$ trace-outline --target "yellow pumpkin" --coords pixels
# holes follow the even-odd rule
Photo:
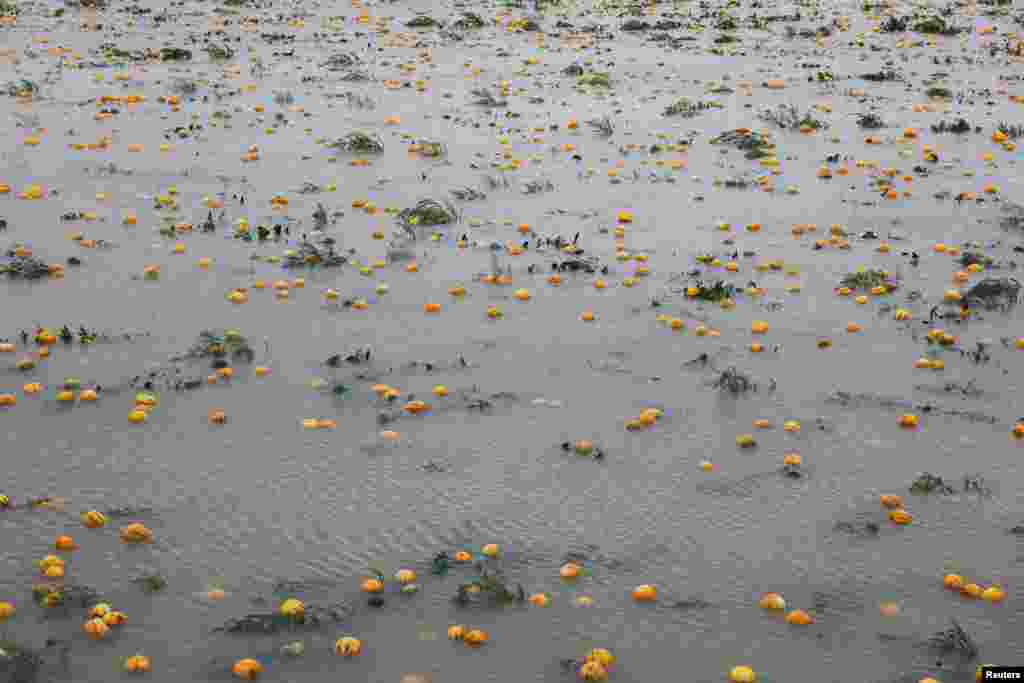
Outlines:
[[[282,602],[279,608],[279,611],[281,615],[294,619],[299,619],[303,617],[305,612],[305,607],[303,602],[294,598],[288,598]]]
[[[363,646],[359,639],[349,636],[345,636],[337,640],[335,644],[335,654],[346,657],[353,657],[359,655]]]
[[[894,524],[901,525],[909,525],[912,521],[912,516],[904,510],[900,509],[890,511],[889,518]]]
[[[81,518],[84,526],[91,529],[101,528],[106,524],[107,520],[104,514],[96,510],[92,510],[82,514]]]
[[[607,669],[597,660],[586,660],[579,669],[578,675],[581,680],[588,681],[605,681],[608,677]]]
[[[492,558],[496,558],[498,555],[500,550],[498,544],[487,544],[482,547],[481,552],[484,556]]]
[[[55,540],[55,548],[59,551],[69,552],[77,549],[78,547],[71,536],[65,535],[60,535]]]
[[[946,574],[943,579],[943,584],[946,589],[961,591],[965,585],[965,582],[962,576],[955,574]]]
[[[452,625],[447,630],[447,637],[451,640],[462,640],[466,633],[466,628],[461,625]]]
[[[141,543],[151,543],[153,539],[153,532],[141,523],[132,523],[123,528],[120,533],[121,542],[128,544]]]
[[[417,578],[415,571],[408,569],[400,569],[395,576],[396,580],[402,585],[414,584]]]
[[[749,666],[736,666],[730,671],[729,678],[734,683],[754,683],[757,679],[756,673]]]
[[[595,648],[588,653],[585,658],[588,661],[596,661],[605,667],[610,667],[615,661],[615,657],[606,648]]]
[[[779,593],[767,593],[759,600],[759,606],[764,609],[780,611],[785,609],[786,605],[784,598]]]
[[[475,647],[481,646],[489,640],[489,636],[487,632],[481,629],[474,629],[469,631],[464,635],[463,640],[468,646]]]
[[[8,602],[0,602],[0,619],[7,619],[11,617],[15,614],[15,609],[14,605]]]

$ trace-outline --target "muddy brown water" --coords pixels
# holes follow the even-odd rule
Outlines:
[[[345,83],[314,65],[340,48],[365,54],[366,33],[331,47],[312,40],[322,16],[356,16],[354,8],[309,4],[293,57],[229,24],[269,69],[263,81],[246,73],[227,84],[256,83],[256,91],[207,102],[186,97],[179,113],[156,101],[174,77],[224,80],[197,45],[194,64],[133,66],[127,84],[111,80],[117,68],[64,70],[30,106],[2,98],[5,244],[27,243],[46,261],[82,258],[61,280],[2,283],[2,335],[41,324],[149,334],[88,347],[59,345],[31,374],[4,369],[0,387],[19,394],[17,407],[3,410],[5,491],[17,503],[42,494],[64,499],[64,511],[11,510],[2,514],[0,597],[18,606],[2,637],[39,646],[48,637],[71,639],[70,670],[49,672],[56,680],[120,681],[123,658],[140,651],[153,658],[152,680],[228,680],[231,661],[249,655],[265,663],[264,681],[399,680],[403,673],[430,672],[435,680],[561,680],[560,660],[601,645],[615,652],[614,681],[724,680],[730,667],[747,663],[766,681],[972,680],[975,665],[913,646],[957,618],[978,641],[983,662],[1014,665],[1024,658],[1019,590],[1021,542],[1006,531],[1023,520],[1021,448],[1007,435],[1020,414],[1020,353],[998,340],[1022,335],[1019,308],[948,327],[964,350],[991,338],[991,361],[979,364],[946,349],[942,373],[912,368],[927,348],[924,323],[957,268],[930,245],[980,241],[997,260],[1012,260],[1021,235],[999,228],[1000,200],[960,204],[932,197],[998,183],[1011,201],[1020,157],[988,142],[993,122],[1021,116],[1004,95],[971,98],[940,113],[913,113],[925,77],[943,69],[953,90],[998,88],[997,75],[1020,71],[991,58],[967,65],[981,36],[896,51],[889,35],[867,37],[888,51],[874,53],[849,44],[868,24],[853,3],[821,5],[809,28],[849,14],[853,27],[820,47],[747,30],[734,57],[708,55],[711,31],[677,52],[617,31],[618,20],[564,8],[569,21],[608,23],[616,37],[583,54],[490,27],[495,7],[478,8],[489,25],[455,45],[421,33],[434,61],[415,72],[430,83],[425,93]],[[415,245],[418,274],[395,263],[364,277],[355,269],[289,271],[250,257],[280,255],[290,245],[232,239],[233,220],[270,221],[270,196],[289,196],[293,246],[318,201],[345,214],[328,232],[365,263],[386,255],[372,230],[392,231],[392,217],[351,209],[353,197],[401,208],[459,185],[477,186],[500,158],[502,134],[524,166],[484,201],[460,203],[465,223]],[[127,47],[182,45],[186,34],[206,31],[208,4],[171,8],[173,22],[132,26],[117,12],[98,14],[106,32],[79,32],[77,9],[59,21],[26,14],[2,39],[21,59],[0,67],[0,80],[43,77],[56,62],[34,36],[83,53],[110,39]],[[126,422],[135,390],[125,384],[187,349],[202,329],[243,330],[271,375],[260,379],[242,362],[231,382],[184,392],[156,388],[160,403],[144,426]],[[812,136],[776,131],[782,170],[775,193],[717,187],[713,179],[767,171],[706,141],[733,126],[764,127],[754,116],[762,105],[826,103],[830,129]],[[112,638],[94,644],[80,630],[82,615],[47,617],[30,600],[36,565],[59,533],[72,533],[83,547],[68,559],[68,581],[92,586],[129,617]],[[499,542],[508,578],[554,598],[550,608],[456,609],[449,600],[470,569],[430,576],[433,554]],[[580,245],[610,265],[607,290],[593,288],[594,275],[566,274],[559,289],[545,283],[553,251],[500,255],[515,284],[491,287],[475,281],[491,264],[490,242],[518,241],[522,221],[544,234],[581,235]],[[323,631],[259,637],[213,633],[230,618],[271,608],[290,595],[316,605],[354,602],[354,616]],[[705,277],[767,288],[761,299],[739,295],[734,312],[684,299],[679,278],[701,253],[726,254],[754,250],[734,276],[718,269]],[[202,198],[226,191],[227,221],[214,232],[161,238],[152,199],[174,185],[181,209],[176,220],[203,222]],[[853,161],[871,160],[909,172],[925,143],[941,149],[941,162],[910,184],[913,197],[884,202]],[[903,276],[899,291],[861,306],[833,294],[841,276],[858,266],[887,268]],[[431,413],[396,420],[397,444],[382,442],[373,385],[380,380],[432,403]],[[389,595],[383,609],[367,609],[357,587],[370,566],[420,572],[418,596]],[[332,162],[318,141],[354,129],[377,132],[387,148],[367,169]],[[981,473],[993,495],[911,496],[906,487],[923,470],[951,479]],[[715,371],[683,364],[703,353],[752,375],[760,390],[737,399],[708,387]],[[620,283],[638,264],[615,262],[611,229],[624,208],[636,214],[625,235],[629,251],[648,253],[651,273],[630,289]],[[1008,592],[1002,605],[965,601],[942,589],[941,576],[951,570]],[[844,404],[826,400],[836,391],[935,405],[915,432],[898,428],[900,409],[872,400]],[[577,59],[593,60],[614,79],[608,94],[579,93],[559,71]],[[832,225],[905,237],[879,255],[876,241],[851,239],[851,251],[812,249]],[[757,596],[769,590],[815,615],[816,624],[799,630],[757,609]],[[466,104],[471,88],[511,80],[511,119]],[[307,282],[284,302],[255,289],[242,307],[224,301],[230,289],[302,275]],[[106,388],[97,404],[57,407],[54,389],[69,375]],[[706,82],[790,77],[787,90],[706,96]],[[690,119],[664,119],[660,110],[681,95],[717,100],[724,108]],[[94,121],[96,95],[144,93],[148,100],[106,122]],[[446,141],[449,164],[408,158],[401,134]],[[98,532],[80,527],[78,512],[129,506],[143,510]],[[488,629],[492,642],[475,652],[446,641],[445,629],[456,622]],[[887,524],[876,500],[879,493],[903,493],[915,523],[905,528]],[[889,121],[881,146],[865,146],[854,117],[874,106]],[[387,48],[368,69],[377,79],[394,77],[417,51]],[[985,135],[935,136],[927,126],[960,114],[985,127]],[[155,530],[152,546],[123,547],[115,530],[136,518]],[[373,16],[451,15],[451,6],[367,5]],[[880,67],[891,58],[911,83],[866,84],[854,76]],[[205,127],[200,140],[174,140],[172,153],[156,150],[165,131],[194,121]],[[560,442],[591,438],[608,454],[600,461],[566,455]],[[589,575],[571,584],[558,579],[558,567],[571,552],[584,556]],[[815,179],[826,154],[850,155],[848,178]],[[851,80],[807,84],[797,64],[811,60]],[[323,359],[368,344],[371,363],[328,369]],[[612,113],[619,124],[610,143],[583,129],[585,119]],[[784,452],[801,452],[809,476],[794,481],[777,474]],[[626,432],[623,421],[652,406],[666,416],[646,432]],[[734,439],[760,417],[771,421],[753,450],[738,450]],[[366,93],[377,108],[363,111],[324,97],[324,91]],[[343,661],[331,649],[342,633],[363,639],[363,655]],[[323,303],[324,288],[370,301],[365,312]],[[878,536],[859,537],[834,529],[837,521],[881,521]],[[696,138],[688,153],[648,154],[661,132],[667,141]],[[146,596],[130,580],[156,571],[168,579],[165,591]],[[658,606],[634,605],[628,593],[641,582],[659,586]],[[483,413],[458,403],[459,391],[501,396]],[[750,353],[752,320],[769,321],[765,353]],[[980,397],[913,389],[973,381]],[[115,244],[109,249],[82,250],[66,237],[71,231]],[[67,145],[113,136],[109,152],[75,152]],[[525,197],[518,184],[550,178],[557,190]],[[45,131],[39,148],[22,145],[32,116]],[[333,417],[335,430],[304,431],[302,418]],[[33,182],[51,195],[34,203],[13,196]],[[766,259],[781,259],[799,275],[754,270]],[[296,638],[306,642],[305,656],[288,660],[278,649]],[[656,321],[658,313],[683,318],[691,329],[679,333]],[[305,113],[288,112],[272,96],[287,89]],[[318,378],[350,387],[343,397],[311,386]],[[97,221],[61,222],[67,211],[94,211]],[[914,321],[897,324],[886,304],[910,309]],[[682,172],[653,165],[656,158],[687,160]],[[816,223],[818,232],[794,240],[794,223]],[[893,142],[908,125],[922,131],[918,142]],[[528,128],[563,125],[531,144]],[[880,617],[879,602],[899,602],[899,616]],[[258,164],[238,161],[250,144],[261,148]],[[19,393],[31,379],[45,384],[41,397]],[[718,338],[694,336],[699,321],[722,332]],[[306,584],[283,594],[272,589],[282,578]],[[207,424],[210,409],[226,410],[227,425]],[[223,603],[204,599],[211,584],[226,589]],[[692,597],[711,603],[701,609],[669,606]],[[141,279],[148,263],[161,266],[159,281]],[[338,190],[300,195],[306,181]],[[582,161],[550,146],[574,143]],[[429,395],[437,383],[450,387],[449,400]],[[463,301],[446,294],[455,283],[468,288]],[[529,303],[510,297],[518,286],[532,291]],[[781,430],[789,418],[802,421],[798,435]],[[967,420],[955,411],[981,412],[991,421]],[[423,314],[425,302],[442,303],[441,315]],[[491,304],[504,309],[501,321],[484,316]],[[592,607],[574,607],[576,595],[593,596]],[[953,66],[931,64],[934,55],[954,57]],[[605,172],[622,158],[618,184]],[[96,173],[111,161],[126,173]],[[463,231],[478,245],[456,248]],[[287,122],[265,134],[279,111]],[[918,267],[899,252],[920,252]],[[466,62],[484,70],[468,80]],[[289,30],[268,20],[262,31]]]

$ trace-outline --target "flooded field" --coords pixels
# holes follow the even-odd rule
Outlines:
[[[1017,140],[1024,136],[1023,10],[1010,4],[694,2],[511,5],[407,2],[114,2],[100,7],[0,1],[0,267],[0,421],[6,434],[0,517],[0,680],[393,681],[810,681],[859,682],[973,681],[978,665],[1023,663],[1024,485],[1024,338],[1016,264],[1024,255],[1024,193]]]

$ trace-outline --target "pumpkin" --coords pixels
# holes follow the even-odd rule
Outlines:
[[[528,599],[528,602],[532,605],[540,607],[546,607],[550,605],[550,599],[548,595],[541,593],[531,595]]]
[[[147,418],[147,413],[143,410],[137,409],[132,411],[128,415],[128,421],[131,423],[136,424],[145,422]]]
[[[126,620],[126,615],[119,611],[110,611],[102,617],[103,620],[106,625],[111,626],[123,624]]]
[[[65,403],[74,402],[75,398],[73,392],[69,390],[62,390],[57,393],[55,399],[59,402]]]
[[[579,577],[581,572],[581,568],[577,563],[569,562],[562,566],[559,571],[560,577],[564,579],[575,579]]]
[[[422,401],[416,400],[407,403],[403,409],[410,414],[415,415],[419,415],[428,410],[429,406]]]
[[[615,661],[615,657],[606,648],[594,648],[586,655],[585,660],[588,661],[596,661],[605,667],[610,667]]]
[[[95,402],[98,398],[98,394],[96,390],[92,389],[87,389],[81,391],[79,395],[79,400],[83,402]]]
[[[593,454],[594,446],[592,441],[585,439],[579,439],[574,444],[574,451],[579,455],[587,456]]]
[[[802,610],[793,610],[787,614],[785,618],[786,622],[792,625],[808,625],[813,623],[813,618],[806,612]]]
[[[586,322],[591,322],[595,320],[595,314],[591,311],[588,310],[583,312],[580,316],[580,320]]]
[[[279,608],[279,613],[284,616],[294,619],[299,619],[303,617],[305,612],[305,607],[303,602],[294,598],[290,598],[283,601]]]
[[[882,506],[889,509],[901,509],[903,506],[903,501],[901,496],[890,494],[884,494],[879,497],[879,500]]]
[[[233,666],[232,669],[233,674],[237,677],[244,680],[255,680],[258,676],[263,671],[263,667],[261,663],[254,659],[247,658],[238,660]]]
[[[151,663],[150,658],[144,655],[139,654],[128,657],[125,661],[124,667],[127,672],[132,673],[147,673],[151,671]]]
[[[11,617],[15,614],[15,609],[14,605],[8,602],[0,602],[0,619],[7,619]]]
[[[632,593],[632,597],[635,602],[652,602],[656,600],[657,594],[657,590],[654,585],[644,584],[635,588]]]
[[[901,525],[909,525],[912,521],[912,516],[904,510],[900,509],[890,510],[889,518],[894,524]]]
[[[225,411],[221,410],[211,410],[208,414],[208,421],[212,424],[224,424],[226,421],[226,415]]]
[[[337,640],[335,644],[335,653],[340,656],[349,657],[357,656],[361,652],[362,644],[360,640],[353,637],[346,636]]]
[[[64,564],[65,564],[63,559],[54,555],[48,555],[38,562],[39,570],[44,573],[52,567],[59,567],[63,568]]]
[[[489,640],[489,636],[486,631],[479,629],[474,629],[469,631],[464,635],[463,640],[468,646],[475,647],[481,646]]]
[[[31,395],[40,393],[42,390],[42,384],[35,382],[37,383],[27,383],[23,385],[23,389],[24,393]]]
[[[492,544],[487,544],[482,547],[481,552],[484,556],[492,558],[496,558],[499,553],[499,546],[496,544],[490,543]]]
[[[455,552],[454,558],[456,562],[469,562],[473,559],[469,552],[463,550]]]
[[[597,660],[587,660],[579,667],[578,675],[581,680],[588,681],[603,681],[607,679],[608,675],[606,668]]]
[[[94,529],[103,527],[107,523],[107,518],[100,511],[92,510],[81,514],[81,518],[84,526],[88,528]]]
[[[401,569],[396,573],[395,578],[401,585],[406,585],[415,583],[417,577],[415,572],[413,570],[405,569]]]
[[[65,535],[60,535],[55,540],[55,548],[59,551],[72,551],[77,549],[78,547],[71,536]]]
[[[768,330],[768,323],[765,321],[754,321],[751,326],[752,333],[759,334],[765,334]]]
[[[802,463],[802,458],[799,454],[795,453],[788,453],[784,455],[783,462],[784,465],[792,467],[799,467]]]
[[[109,628],[102,618],[92,618],[83,624],[83,629],[88,636],[95,640],[99,640],[105,637],[109,632]]]
[[[211,588],[206,593],[206,599],[212,602],[217,602],[222,600],[226,597],[226,593],[223,589],[215,588]]]
[[[129,544],[132,543],[151,543],[153,539],[153,532],[141,523],[132,523],[123,528],[120,533],[120,537],[123,543]]]
[[[982,590],[978,584],[974,583],[966,583],[961,590],[962,595],[971,598],[980,598],[982,594]]]
[[[741,434],[736,437],[736,443],[738,447],[743,448],[752,448],[756,446],[756,442],[752,434]]]
[[[768,593],[763,595],[759,602],[760,607],[767,610],[785,610],[786,604],[784,599],[779,593]]]
[[[962,576],[955,574],[947,574],[943,579],[943,584],[945,588],[952,590],[960,590],[965,586],[965,582]]]
[[[757,679],[756,673],[749,666],[737,666],[730,670],[729,677],[733,683],[754,683]]]
[[[905,414],[900,417],[899,422],[900,426],[906,428],[915,428],[918,424],[918,419],[916,415],[910,414]]]
[[[530,298],[530,292],[526,289],[519,289],[514,292],[513,296],[518,300],[523,301],[528,301]]]
[[[12,406],[16,405],[17,400],[15,395],[11,394],[0,394],[0,406]]]
[[[426,303],[423,308],[425,313],[431,314],[435,314],[441,312],[441,305],[437,303]]]
[[[1005,592],[998,586],[993,585],[985,589],[981,594],[982,599],[992,603],[1001,602],[1005,597]]]
[[[375,578],[371,578],[363,581],[361,585],[361,590],[364,592],[373,594],[382,592],[384,587],[383,582],[380,580]]]
[[[462,640],[464,637],[466,632],[466,628],[461,625],[452,625],[447,630],[447,637],[451,640]]]

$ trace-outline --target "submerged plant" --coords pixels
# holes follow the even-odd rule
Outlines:
[[[359,131],[354,131],[336,140],[328,145],[331,148],[354,153],[371,153],[378,154],[384,152],[384,147],[382,142],[378,137]]]
[[[686,118],[693,118],[701,113],[715,109],[721,109],[722,105],[716,102],[694,101],[684,97],[678,99],[664,109],[663,116],[670,117],[676,116]]]
[[[603,72],[588,72],[578,77],[577,84],[581,86],[585,86],[602,87],[606,88],[611,87],[610,74]]]
[[[846,275],[841,279],[841,286],[846,287],[852,290],[870,290],[876,287],[885,287],[887,291],[891,291],[897,287],[898,283],[888,271],[877,269],[862,269]]]
[[[396,217],[396,221],[415,239],[414,228],[455,224],[459,221],[460,217],[458,210],[449,202],[441,202],[430,199],[425,199],[418,202],[415,206],[401,211]]]
[[[594,119],[587,121],[587,125],[598,135],[601,137],[608,138],[614,134],[615,126],[613,122],[609,117],[606,116],[599,119]]]

